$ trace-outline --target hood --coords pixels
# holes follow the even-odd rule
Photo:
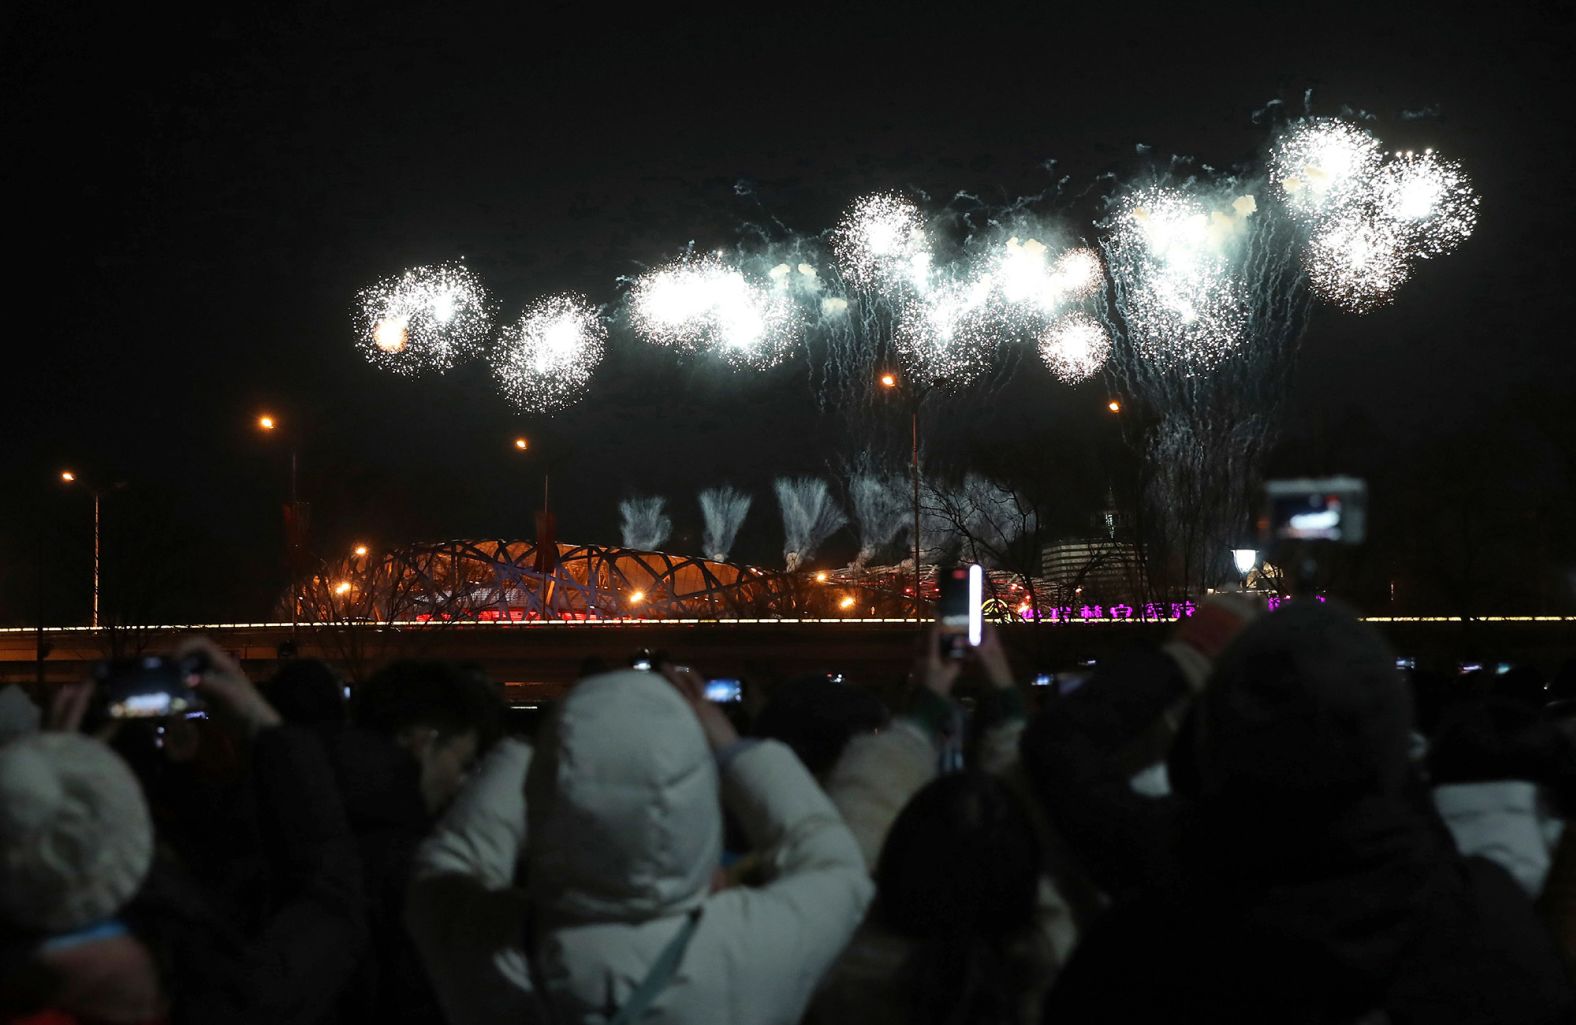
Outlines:
[[[1204,693],[1190,710],[1189,722],[1173,753],[1172,783],[1202,806],[1230,814],[1274,814],[1282,808],[1314,819],[1373,796],[1401,794],[1408,779],[1412,706],[1405,682],[1396,670],[1393,654],[1379,634],[1339,605],[1305,601],[1255,620],[1221,655]]]
[[[580,921],[639,921],[697,907],[707,896],[709,879],[720,858],[722,825],[716,764],[693,712],[670,684],[657,673],[625,670],[589,677],[575,686],[541,729],[527,780],[529,888],[536,906],[559,918]]]

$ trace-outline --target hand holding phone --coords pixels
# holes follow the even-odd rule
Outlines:
[[[937,619],[941,629],[941,641],[944,654],[952,659],[963,659],[982,643],[983,635],[983,568],[976,563],[965,566],[954,566],[942,570]]]

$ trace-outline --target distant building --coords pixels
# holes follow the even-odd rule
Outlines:
[[[1119,600],[1136,603],[1148,593],[1147,582],[1137,548],[1131,542],[1122,516],[1112,508],[1106,508],[1095,519],[1093,536],[1062,540],[1042,548],[1041,556],[1041,576],[1049,588],[1048,600],[1058,604],[1068,604],[1078,601],[1109,602]]]

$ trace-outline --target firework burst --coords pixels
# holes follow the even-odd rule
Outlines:
[[[1083,313],[1074,313],[1065,316],[1053,323],[1040,337],[1038,347],[1042,359],[1058,379],[1069,384],[1086,380],[1097,372],[1111,353],[1111,341],[1103,326],[1091,316]]]
[[[1439,158],[1429,149],[1420,154],[1399,153],[1383,167],[1375,182],[1375,199],[1379,215],[1400,227],[1419,258],[1430,258],[1448,253],[1471,235],[1476,223],[1479,197],[1458,163]]]
[[[1312,118],[1297,123],[1277,139],[1270,154],[1270,176],[1283,192],[1287,206],[1299,219],[1312,220],[1342,213],[1354,205],[1366,202],[1382,162],[1381,144],[1371,133],[1354,124],[1330,118]]]
[[[1355,212],[1332,220],[1312,233],[1304,253],[1304,264],[1313,288],[1324,299],[1356,312],[1365,312],[1392,300],[1396,289],[1410,276],[1411,264],[1405,235],[1394,222],[1365,213]]]
[[[1137,354],[1158,366],[1208,367],[1243,344],[1249,319],[1249,296],[1233,271],[1257,206],[1251,195],[1241,195],[1228,202],[1215,203],[1173,186],[1154,186],[1131,193],[1108,224],[1111,233],[1103,242],[1129,337]]]
[[[555,412],[580,399],[589,384],[590,378],[605,354],[607,330],[598,312],[580,295],[564,294],[543,298],[532,304],[515,324],[505,329],[501,340],[492,353],[491,362],[495,378],[506,397],[520,409],[546,413]]]
[[[966,270],[958,277],[935,284],[924,295],[911,298],[902,308],[892,338],[899,359],[917,376],[934,382],[957,386],[976,380],[990,370],[1004,319],[1004,312],[995,280],[990,273],[971,273]]]
[[[752,284],[741,271],[725,263],[718,255],[687,258],[636,278],[628,302],[635,330],[649,341],[683,352],[712,351],[736,367],[762,369],[780,362],[793,349],[800,319],[789,284],[796,277],[814,277],[813,267],[802,271],[782,265],[780,274],[775,267],[771,285]]]
[[[923,291],[928,285],[934,257],[923,214],[915,204],[895,194],[877,193],[857,200],[833,231],[831,243],[843,277],[857,287],[870,290],[903,286]]]
[[[448,371],[457,361],[478,351],[492,326],[490,299],[477,277],[460,262],[414,268],[379,281],[357,293],[355,318],[359,347],[372,363],[400,374],[414,374],[425,370]]]

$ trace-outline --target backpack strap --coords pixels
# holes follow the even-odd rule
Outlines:
[[[638,1020],[672,980],[698,927],[703,908],[697,908],[687,914],[685,922],[664,947],[652,963],[646,974],[614,1016],[610,1019],[608,1025],[630,1025]],[[535,950],[536,931],[533,916],[527,915],[525,948],[530,975],[544,1022],[552,1023],[556,1020],[541,972]]]
[[[651,1004],[669,984],[681,963],[688,945],[698,926],[702,909],[698,908],[687,914],[685,923],[667,944],[653,963],[644,978],[608,1025],[629,1025],[639,1019]]]

